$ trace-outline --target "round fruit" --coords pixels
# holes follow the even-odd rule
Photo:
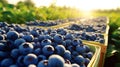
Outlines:
[[[51,67],[64,67],[65,60],[64,62],[64,60],[61,56],[57,55],[51,55],[48,60],[48,66]]]

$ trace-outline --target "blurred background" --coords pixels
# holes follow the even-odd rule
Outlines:
[[[0,20],[1,22],[16,23],[22,24],[26,22],[38,20],[42,20],[43,21],[48,20],[65,19],[71,18],[88,17],[93,17],[104,16],[108,17],[110,21],[109,23],[110,27],[109,34],[109,43],[106,56],[105,63],[104,67],[120,67],[120,33],[120,0],[0,0]]]

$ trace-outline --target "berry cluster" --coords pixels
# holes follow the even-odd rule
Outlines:
[[[27,26],[26,27],[26,28],[19,26],[21,25],[15,24],[8,24],[3,22],[1,23],[0,24],[0,60],[0,67],[86,67],[89,63],[94,53],[94,52],[91,51],[90,47],[82,43],[82,41],[79,37],[75,36],[76,34],[68,31],[64,29],[58,29],[52,30],[54,29],[49,29],[45,30],[40,28],[34,28]]]
[[[82,30],[88,32],[103,33],[105,33],[106,29],[106,25],[89,25],[77,24],[73,24],[71,25],[66,29],[78,31]]]
[[[51,21],[53,20],[45,21],[34,21],[26,22],[26,25],[31,26],[41,26],[45,27],[58,25],[62,23],[64,23],[68,20],[59,20],[61,19],[57,20]]]

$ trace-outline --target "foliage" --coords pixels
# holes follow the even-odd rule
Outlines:
[[[35,7],[31,0],[25,0],[25,2],[21,2],[21,1],[16,4],[18,5],[8,4],[7,2],[5,7],[2,1],[0,4],[0,21],[5,21],[9,23],[17,23],[21,24],[26,22],[27,21],[42,20],[50,20],[61,19],[72,18],[79,17],[80,14],[77,9],[68,7],[63,6],[65,7],[60,7],[53,5],[55,4],[50,4],[52,5],[48,7],[44,6],[40,7]]]

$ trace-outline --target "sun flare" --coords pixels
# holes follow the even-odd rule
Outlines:
[[[120,0],[32,0],[35,4],[37,7],[42,6],[48,6],[52,3],[54,3],[58,6],[66,6],[78,8],[78,9],[86,12],[87,10],[87,12],[90,11],[97,9],[115,9],[119,7],[120,7]],[[14,4],[18,2],[19,1],[25,1],[23,0],[8,0],[8,2]]]

